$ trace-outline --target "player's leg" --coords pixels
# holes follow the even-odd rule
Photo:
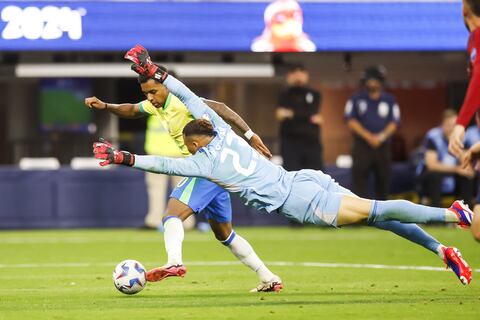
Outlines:
[[[147,272],[147,280],[151,282],[160,281],[171,276],[182,276],[186,273],[186,269],[183,265],[182,252],[182,246],[184,238],[184,232],[183,221],[194,213],[193,209],[188,205],[191,198],[192,192],[196,182],[196,178],[184,178],[173,191],[169,200],[165,211],[163,220],[165,249],[167,254],[167,262],[164,266],[153,269]]]
[[[405,200],[397,200],[379,201],[353,197],[345,194],[340,201],[337,222],[338,226],[350,224],[354,224],[366,221],[370,223],[385,221],[398,221],[408,223],[429,223],[433,222],[450,223],[457,223],[461,226],[470,226],[473,214],[469,208],[459,201],[455,201],[449,209],[432,207],[415,204]]]
[[[468,284],[471,280],[471,270],[467,263],[462,258],[458,249],[451,247],[447,247],[442,244],[415,224],[411,223],[402,223],[398,221],[371,221],[368,225],[381,229],[390,231],[406,239],[418,244],[435,253],[452,269],[463,284]],[[318,171],[314,172],[310,170],[305,170],[296,175],[302,175],[307,174],[322,189],[326,189],[327,196],[323,197],[325,205],[321,207],[324,211],[331,212],[338,212],[343,196],[347,195],[356,197],[351,191],[341,186],[328,176]],[[321,217],[327,218],[327,221],[336,221],[328,214],[321,214]]]
[[[438,255],[442,259],[444,259],[443,248],[446,248],[441,243],[417,225],[412,223],[404,223],[397,221],[384,221],[382,222],[374,222],[368,225],[379,229],[393,232],[397,235],[415,243]],[[329,176],[317,171],[316,174],[319,178],[316,179],[322,187],[324,187],[329,192],[334,193],[338,193],[346,195],[355,196],[351,191],[343,187],[336,182]]]
[[[168,277],[175,276],[179,276],[183,277],[187,271],[183,264],[182,255],[182,246],[184,238],[184,232],[183,221],[193,214],[193,210],[185,204],[174,198],[170,198],[168,202],[163,221],[164,233],[164,240],[167,257],[167,263],[163,266],[149,270],[146,274],[147,281],[153,282],[160,281]]]
[[[258,256],[249,242],[234,231],[231,224],[232,216],[230,198],[228,193],[222,189],[214,199],[213,199],[205,210],[209,219],[209,222],[217,240],[218,240],[231,251],[233,255],[245,265],[255,272],[259,278],[261,283],[251,292],[257,292],[280,291],[283,287],[281,279],[269,270]]]

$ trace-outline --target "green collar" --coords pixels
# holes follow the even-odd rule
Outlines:
[[[162,108],[164,110],[168,107],[169,103],[170,103],[172,94],[170,93],[169,93],[165,102]]]

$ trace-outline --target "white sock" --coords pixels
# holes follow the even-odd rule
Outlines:
[[[184,230],[183,225],[181,219],[177,217],[172,216],[168,217],[166,221],[164,221],[164,236],[165,248],[167,253],[168,259],[167,265],[183,265],[182,256],[182,244],[184,237]]]
[[[228,246],[232,253],[245,265],[257,273],[257,275],[262,282],[267,282],[271,280],[275,275],[268,269],[262,261],[257,255],[250,244],[243,238],[233,231],[228,238],[221,242],[225,245]]]
[[[445,257],[443,249],[446,248],[445,246],[440,244],[437,248],[436,250],[437,252],[437,254],[443,261]]]

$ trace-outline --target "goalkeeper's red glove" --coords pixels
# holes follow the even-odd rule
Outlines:
[[[100,166],[105,166],[111,164],[120,164],[129,166],[133,166],[135,159],[134,155],[126,151],[120,151],[114,148],[112,144],[100,137],[99,142],[93,142],[93,151],[95,158],[100,159],[104,159],[105,161],[100,162]]]
[[[136,46],[131,49],[126,53],[124,57],[129,60],[133,62],[131,69],[138,74],[146,76],[150,78],[154,78],[162,83],[168,75],[167,69],[164,67],[155,65],[152,61],[149,55],[147,50],[141,45],[137,44]]]

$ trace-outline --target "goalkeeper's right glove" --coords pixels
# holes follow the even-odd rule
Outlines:
[[[128,166],[133,166],[135,159],[134,155],[126,151],[120,151],[114,148],[112,144],[100,137],[99,142],[94,142],[93,147],[93,151],[95,158],[106,160],[101,162],[100,161],[100,166],[105,166],[111,164],[120,164]]]
[[[133,62],[131,69],[140,75],[143,75],[157,80],[162,83],[168,75],[167,69],[164,67],[155,65],[152,61],[147,50],[141,45],[137,44],[136,46],[131,49],[126,53],[124,57],[129,60]]]

